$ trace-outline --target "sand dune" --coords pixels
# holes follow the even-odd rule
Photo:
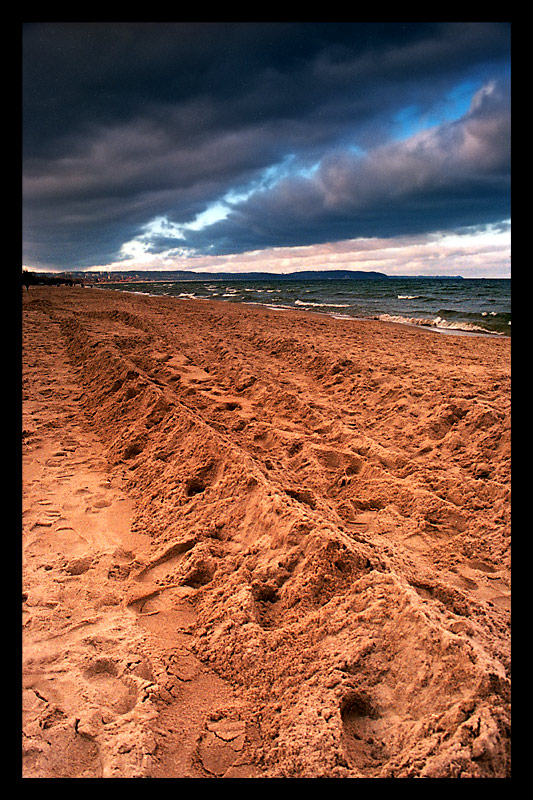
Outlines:
[[[449,335],[374,321],[339,320],[305,312],[285,312],[213,301],[149,297],[100,290],[34,287],[23,294],[23,770],[25,777],[507,777],[510,773],[510,340]]]

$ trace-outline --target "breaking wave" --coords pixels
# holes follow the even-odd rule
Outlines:
[[[434,318],[427,318],[405,317],[399,315],[381,314],[376,318],[381,321],[392,322],[446,330],[453,330],[474,333],[480,333],[494,335],[501,335],[499,332],[487,329],[473,323],[462,321],[450,321],[438,316]]]
[[[307,301],[302,301],[297,299],[295,301],[295,305],[305,306],[320,307],[342,308],[346,308],[350,307],[350,304],[332,303],[322,303]]]

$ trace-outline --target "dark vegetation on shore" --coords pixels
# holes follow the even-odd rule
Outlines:
[[[32,271],[23,270],[22,275],[22,284],[28,291],[30,286],[37,285],[55,286],[64,285],[74,286],[75,285],[83,285],[83,280],[68,275],[60,274],[53,276],[31,272]]]

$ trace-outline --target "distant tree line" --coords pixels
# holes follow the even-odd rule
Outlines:
[[[70,276],[62,274],[54,275],[36,273],[26,270],[22,270],[22,284],[28,291],[30,286],[35,285],[41,285],[54,286],[65,285],[72,286],[83,283],[80,279],[76,279]]]

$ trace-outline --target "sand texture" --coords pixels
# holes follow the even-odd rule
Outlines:
[[[450,335],[374,321],[338,320],[319,315],[216,302],[159,298],[95,289],[33,287],[23,293],[23,777],[319,778],[509,777],[510,769],[510,339]]]

